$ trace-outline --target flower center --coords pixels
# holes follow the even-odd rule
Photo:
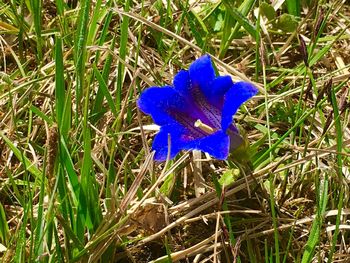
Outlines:
[[[212,134],[216,131],[213,128],[208,125],[204,124],[200,119],[197,119],[194,124],[195,127],[198,128],[203,131],[207,133],[208,134]]]

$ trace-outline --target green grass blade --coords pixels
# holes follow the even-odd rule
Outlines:
[[[202,20],[195,12],[191,11],[187,13],[185,13],[187,17],[187,20],[189,24],[191,31],[194,36],[199,47],[203,48],[204,50],[205,46],[205,42],[203,41],[209,33],[209,32],[205,24]],[[198,25],[200,26],[200,30],[198,30]]]
[[[341,154],[340,154],[343,150],[343,131],[341,121],[338,104],[335,92],[334,87],[331,87],[330,92],[330,98],[333,108],[334,119],[336,132],[337,152],[337,170],[339,179],[342,181],[343,177],[342,172],[343,165],[342,158],[343,158]]]
[[[32,105],[31,104],[30,109],[32,112],[33,113],[39,117],[50,125],[53,125],[54,123],[51,118],[46,115],[38,108]]]
[[[102,21],[106,13],[105,8],[101,8],[101,6],[102,0],[97,0],[94,7],[94,11],[89,28],[86,44],[87,42],[87,45],[92,45],[94,44],[94,40],[98,31],[98,24],[99,26],[98,20],[101,19]]]
[[[45,180],[41,180],[39,197],[38,210],[38,214],[36,222],[35,234],[34,249],[34,258],[38,258],[42,253],[43,255],[45,245],[44,245],[43,241],[45,220],[44,219],[44,198],[47,193],[47,190],[45,186]]]
[[[55,0],[57,11],[59,15],[63,16],[64,14],[65,4],[63,0]]]
[[[12,262],[26,262],[29,260],[26,256],[26,245],[27,247],[26,240],[27,242],[26,235],[26,228],[28,220],[29,210],[29,205],[27,202],[24,206],[23,215],[23,217],[21,221],[22,223],[19,227],[16,236],[15,240],[16,244],[15,249],[15,254],[13,259],[14,261]]]
[[[58,36],[56,36],[55,55],[55,61],[56,65],[55,72],[55,90],[56,112],[56,116],[59,129],[62,130],[65,104],[66,93],[65,89],[64,76],[64,67],[63,63],[62,44],[62,39]]]
[[[234,2],[228,0],[224,2],[226,9],[230,15],[230,17],[225,17],[225,27],[223,37],[221,41],[219,57],[223,57],[226,53],[233,39],[237,38],[241,26],[250,28],[246,31],[251,34],[255,31],[253,38],[255,39],[257,35],[257,31],[253,25],[248,21],[246,17],[251,10],[254,6],[256,0],[244,0],[237,10],[236,9],[232,10],[231,8],[234,8]]]
[[[31,5],[33,13],[34,25],[35,30],[36,34],[37,46],[37,57],[38,61],[41,61],[43,57],[42,44],[42,38],[41,34],[42,28],[42,0],[31,0]]]
[[[58,234],[58,230],[55,228],[53,228],[53,232],[55,241],[55,246],[56,260],[54,261],[59,262],[65,262],[65,261],[61,245]]]
[[[42,171],[40,171],[40,169],[26,157],[23,155],[21,151],[17,148],[15,144],[10,141],[8,137],[3,134],[4,133],[0,131],[0,136],[6,143],[13,152],[18,159],[18,160],[22,162],[26,170],[28,171],[37,178],[40,179],[42,175]]]
[[[317,209],[317,214],[316,218],[313,222],[307,243],[306,244],[301,263],[308,263],[312,261],[317,244],[319,244],[320,240],[321,229],[323,222],[323,214],[325,213],[328,197],[328,181],[327,174],[322,185],[319,188],[319,203]]]
[[[128,32],[129,28],[129,17],[127,16],[123,16],[123,18],[121,26],[120,43],[119,54],[120,58],[125,61],[125,60],[127,49]],[[121,62],[119,62],[118,65],[117,82],[116,105],[118,112],[119,112],[121,108],[122,94],[122,88],[124,81],[124,71],[125,65]],[[126,0],[124,8],[124,11],[127,12],[129,11],[131,2],[130,0]]]
[[[230,245],[233,247],[235,246],[236,242],[233,231],[232,226],[231,218],[229,214],[225,214],[224,217],[224,221],[228,231],[230,241]],[[213,176],[213,182],[215,186],[216,193],[218,198],[224,198],[222,194],[223,189],[215,176]],[[223,200],[222,206],[222,210],[224,211],[228,211],[229,209],[226,200]],[[240,258],[238,255],[237,260],[237,262],[240,262]]]
[[[116,106],[111,94],[110,93],[103,77],[94,64],[93,68],[95,76],[99,83],[99,91],[100,89],[106,99],[109,106],[112,112],[115,117],[118,117],[118,114]]]
[[[275,262],[278,263],[280,262],[280,254],[279,256],[280,251],[279,246],[280,248],[279,241],[279,236],[277,216],[275,206],[275,192],[274,179],[273,175],[270,175],[269,185],[270,187],[270,205],[272,217],[274,232],[274,236],[275,254]]]
[[[91,4],[91,0],[84,0],[80,2],[81,4],[81,8],[78,15],[77,32],[75,40],[74,55],[75,62],[76,82],[76,98],[77,104],[76,115],[75,120],[78,121],[78,115],[81,110],[80,103],[82,98],[84,85],[85,81],[84,79],[85,73],[86,49],[86,43],[88,32],[89,11]]]
[[[8,225],[4,208],[2,204],[0,202],[0,237],[1,243],[5,245],[5,246],[8,244],[10,236],[9,228]]]
[[[92,108],[91,115],[91,120],[94,124],[95,123],[100,119],[103,113],[103,101],[105,92],[102,91],[101,85],[100,85],[97,91],[93,107]],[[107,86],[109,76],[111,71],[111,67],[113,62],[113,54],[109,53],[108,53],[105,61],[102,74],[103,80],[106,86]],[[101,35],[99,39],[99,45],[103,45],[108,33],[108,28],[112,18],[112,12],[109,12],[105,19],[104,26],[102,30]],[[110,45],[110,49],[113,50],[115,47],[116,37],[113,37]],[[95,68],[97,64],[98,64],[100,56],[100,52],[96,52],[96,60],[94,66]],[[108,93],[110,92],[107,89]]]
[[[286,0],[285,2],[287,6],[288,13],[292,15],[300,17],[301,5],[301,1],[299,0]]]
[[[315,108],[314,110],[310,110],[304,113],[294,125],[282,136],[266,151],[259,157],[254,162],[254,166],[256,166],[259,164],[283,142],[283,140],[297,128],[298,128],[301,123],[314,112]]]
[[[62,137],[61,136],[59,153],[60,163],[67,173],[68,179],[69,184],[70,182],[70,186],[73,191],[72,196],[73,204],[76,206],[78,204],[80,189],[80,185],[79,181],[78,176],[74,168],[74,164],[69,152],[67,145],[64,138]]]
[[[332,244],[330,251],[328,255],[328,259],[327,263],[329,263],[333,262],[334,258],[333,260],[334,251],[338,240],[339,231],[339,227],[342,215],[343,206],[344,198],[344,188],[342,187],[340,191],[338,203],[338,213],[336,219],[336,223],[335,227],[336,227],[333,235]]]

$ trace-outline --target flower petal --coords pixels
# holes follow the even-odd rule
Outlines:
[[[223,97],[226,92],[231,88],[233,84],[232,80],[230,76],[220,76],[216,77],[214,69],[209,55],[204,55],[193,62],[190,66],[188,73],[183,70],[176,75],[174,79],[174,85],[176,89],[180,90],[191,89],[189,93],[193,96],[195,96],[200,92],[212,104],[217,104],[214,106],[218,106],[223,104]],[[187,91],[185,94],[188,95]]]
[[[207,92],[206,96],[210,103],[220,110],[222,109],[224,102],[224,96],[227,91],[233,86],[233,82],[230,76],[219,76],[213,81],[210,88]]]
[[[179,71],[174,78],[173,84],[176,90],[182,95],[188,99],[190,105],[196,108],[198,113],[198,117],[205,123],[210,126],[217,129],[221,129],[221,112],[224,102],[224,94],[232,87],[233,83],[230,76],[219,77],[215,78],[215,72],[211,62],[210,56],[206,55],[199,58],[190,65],[189,71],[183,70]]]
[[[166,160],[168,152],[168,137],[170,134],[170,159],[174,158],[181,150],[200,150],[208,153],[215,158],[222,160],[226,159],[229,153],[230,144],[230,140],[229,136],[225,133],[221,131],[215,133],[198,139],[194,139],[190,133],[183,127],[179,125],[168,125],[166,126],[162,126],[160,130],[157,134],[152,145],[152,149],[155,150],[155,154],[154,159],[157,161],[162,161]]]
[[[215,72],[209,55],[204,55],[196,60],[190,65],[189,70],[189,74],[191,82],[191,86],[194,87],[199,87],[204,94],[207,95],[210,90],[212,81],[215,79]]]
[[[179,111],[185,114],[186,112],[186,102],[185,98],[181,96],[178,92],[171,87],[167,86],[163,87],[151,87],[142,92],[137,102],[139,109],[145,113],[151,115],[155,123],[159,125],[171,124],[176,122],[173,115],[172,117],[169,113],[171,111]]]
[[[190,88],[191,84],[189,76],[189,72],[186,70],[180,70],[175,76],[173,82],[174,87],[178,92],[184,96],[192,95],[190,93]]]
[[[192,150],[195,149],[200,150],[206,152],[212,156],[217,159],[224,160],[226,159],[229,153],[230,141],[229,136],[225,133],[221,131],[217,132],[203,138],[191,141],[185,145],[184,144],[184,149]]]
[[[192,85],[192,79],[190,79],[189,71],[181,70],[174,78],[173,84],[176,91],[178,91],[182,96],[186,97],[188,103],[191,108],[190,115],[202,121],[206,124],[214,128],[219,129],[221,128],[221,111],[210,102],[207,95],[203,91],[199,85]],[[213,95],[216,93],[212,91],[209,97],[216,98],[215,102],[217,102],[221,99],[219,97],[223,100],[224,93],[222,92],[220,96]],[[216,86],[222,90],[223,83],[219,80]]]
[[[171,87],[166,87],[162,88],[158,87],[151,87],[142,92],[138,101],[137,102],[138,107],[145,113],[151,115],[155,123],[161,126],[166,125],[178,125],[187,131],[195,139],[201,137],[206,136],[205,132],[199,128],[195,127],[195,123],[199,118],[205,123],[210,124],[210,121],[206,119],[206,115],[199,109],[196,103],[189,98],[181,95],[178,91]]]
[[[168,125],[166,126],[162,126],[154,139],[152,147],[153,150],[155,150],[155,154],[154,159],[157,161],[165,161],[167,157],[168,153],[168,134],[170,134],[170,159],[174,158],[178,153],[181,149],[181,147],[183,143],[180,141],[181,135],[183,132],[183,128],[178,125]]]
[[[225,93],[233,86],[233,82],[230,76],[219,76],[215,78],[212,82],[210,86],[205,89],[199,86],[192,86],[190,78],[189,72],[185,70],[181,70],[175,75],[174,79],[173,84],[175,88],[181,95],[189,97],[194,100],[198,100],[198,95],[203,98],[205,98],[208,102],[216,107],[221,110],[223,105]]]
[[[258,92],[257,88],[252,84],[247,82],[238,82],[234,84],[230,90],[225,94],[223,110],[222,108],[222,114],[221,127],[223,131],[226,131],[233,121],[233,116],[237,111],[242,104],[253,96]]]

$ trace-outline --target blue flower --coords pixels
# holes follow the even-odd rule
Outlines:
[[[163,161],[167,158],[168,148],[168,134],[170,134],[170,158],[174,158],[181,150],[190,150],[197,149],[208,153],[215,158],[223,160],[227,158],[229,151],[235,149],[242,144],[243,140],[233,122],[233,116],[242,104],[256,94],[258,90],[251,84],[243,81],[234,83],[230,76],[216,76],[211,60],[209,55],[204,55],[196,60],[190,65],[189,70],[182,70],[175,76],[172,86],[156,87],[151,87],[142,92],[137,102],[138,108],[146,114],[151,115],[155,123],[160,126],[160,130],[154,140],[152,148],[155,152],[154,160]]]

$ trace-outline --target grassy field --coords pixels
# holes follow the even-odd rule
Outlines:
[[[138,0],[80,0],[0,0],[0,257],[2,262],[275,262],[350,262],[349,186],[350,178],[350,96],[349,92],[350,42],[350,6],[345,1],[305,0],[268,1],[264,0],[212,1]],[[183,151],[175,159],[164,162],[153,162],[152,142],[158,129],[151,118],[138,110],[136,102],[141,92],[151,86],[171,85],[174,75],[181,69],[187,69],[192,62],[204,54],[210,54],[219,74],[231,76],[234,81],[242,80],[254,83],[260,93],[247,102],[235,116],[235,121],[249,141],[249,168],[234,155],[226,161],[219,161],[197,151]]]

